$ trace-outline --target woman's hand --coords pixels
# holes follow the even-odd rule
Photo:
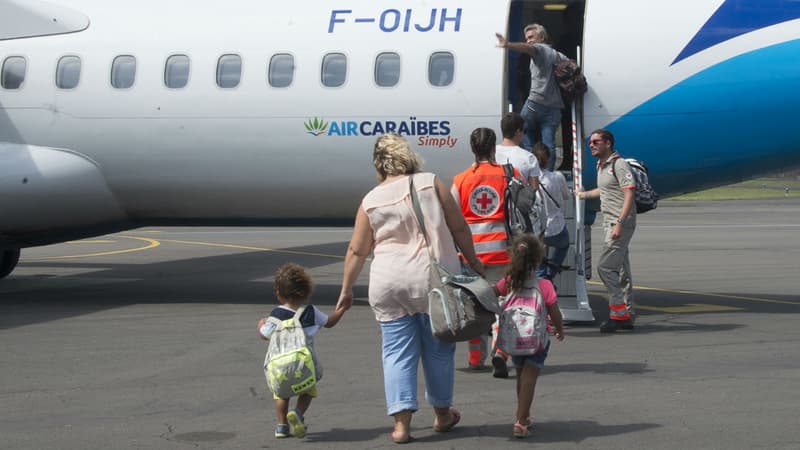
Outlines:
[[[344,311],[348,310],[352,306],[353,300],[353,295],[352,288],[348,290],[343,290],[340,296],[336,306],[336,310],[337,312],[341,310]]]

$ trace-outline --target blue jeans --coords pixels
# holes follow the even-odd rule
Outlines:
[[[511,359],[516,368],[521,369],[527,364],[541,369],[544,367],[544,363],[548,355],[549,350],[550,346],[549,340],[547,344],[543,351],[533,355],[512,356]]]
[[[434,337],[431,328],[429,315],[421,313],[386,322],[380,322],[382,334],[382,354],[385,393],[388,416],[407,410],[414,411],[418,410],[417,395],[417,376],[419,360],[422,360],[426,389],[426,399],[431,406],[438,408],[445,408],[452,405],[454,385],[454,365],[455,343],[443,342]]]
[[[561,121],[561,109],[556,107],[551,107],[543,105],[527,100],[521,112],[521,116],[524,118],[526,126],[526,134],[524,142],[524,146],[530,150],[537,141],[538,133],[541,132],[542,142],[548,147],[549,153],[548,169],[554,171],[556,161],[555,152],[555,133]]]
[[[538,267],[536,271],[537,277],[542,278],[546,278],[551,280],[557,275],[558,271],[553,266],[557,267],[561,266],[568,252],[570,243],[569,240],[569,233],[566,226],[557,235],[543,238],[543,242],[546,247],[551,247],[554,249],[551,256],[548,260],[550,264],[543,264]]]

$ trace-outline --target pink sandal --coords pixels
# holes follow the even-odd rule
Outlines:
[[[514,423],[513,432],[513,436],[517,438],[524,438],[528,436],[529,432],[528,428],[529,428],[530,424],[523,425],[518,421]]]
[[[443,433],[452,431],[454,427],[458,424],[461,418],[461,415],[459,411],[452,407],[449,407],[449,414],[451,417],[451,422],[444,426],[437,424],[434,425],[434,431],[439,433]]]

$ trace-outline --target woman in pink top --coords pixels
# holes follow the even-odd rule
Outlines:
[[[427,295],[429,289],[430,251],[417,222],[410,195],[410,176],[418,196],[434,257],[451,272],[460,273],[460,264],[455,247],[456,243],[474,271],[484,274],[483,266],[476,257],[470,230],[448,190],[432,173],[419,173],[421,161],[402,136],[391,134],[379,137],[374,147],[373,160],[380,183],[365,196],[357,212],[353,235],[347,251],[339,305],[349,307],[353,299],[353,286],[369,254],[373,253],[369,281],[369,303],[381,328],[384,383],[388,415],[394,416],[395,424],[391,439],[399,444],[410,441],[410,424],[412,415],[417,409],[417,367],[422,360],[426,386],[426,398],[435,411],[434,432],[449,432],[461,418],[459,412],[452,407],[455,344],[440,341],[433,336],[430,325]]]

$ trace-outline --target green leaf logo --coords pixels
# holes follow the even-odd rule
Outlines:
[[[314,119],[310,119],[304,123],[306,129],[308,133],[314,136],[318,136],[326,133],[329,125],[329,123],[317,117],[312,118]]]

